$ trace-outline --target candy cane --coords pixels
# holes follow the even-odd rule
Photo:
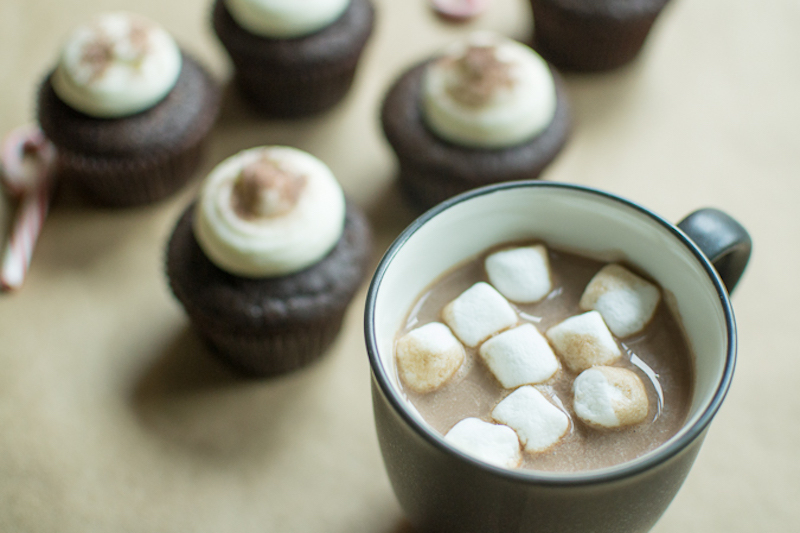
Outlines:
[[[27,125],[13,130],[4,140],[0,154],[2,165],[0,177],[8,193],[19,198],[19,204],[0,266],[0,289],[11,290],[21,287],[29,267],[33,251],[49,208],[50,196],[56,157],[55,149],[36,126]]]
[[[456,21],[464,21],[480,14],[487,8],[490,0],[428,0],[436,13],[445,18]]]

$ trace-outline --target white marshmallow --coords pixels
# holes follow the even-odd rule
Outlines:
[[[484,342],[479,349],[479,353],[493,374],[504,387],[510,389],[526,384],[534,384],[543,382],[553,376],[559,367],[558,361],[547,341],[532,324],[524,324],[518,327],[501,333]]]
[[[610,264],[601,269],[588,284],[581,298],[579,305],[584,310],[597,310],[603,317],[610,330],[619,337],[627,337],[642,330],[651,319],[660,300],[660,292],[658,287],[617,264]]]
[[[517,324],[517,316],[515,311],[500,293],[487,283],[479,281],[444,307],[442,314],[443,319],[461,341],[469,347],[474,347],[492,335]]]
[[[584,371],[575,380],[573,384],[574,401],[573,407],[577,416],[589,424],[611,428],[635,424],[644,420],[648,414],[649,404],[648,397],[641,379],[632,371],[622,368],[597,366]]]
[[[621,356],[621,352],[599,312],[591,311],[567,319],[547,330],[546,335],[551,342],[556,352],[564,361],[568,368],[574,372],[580,372],[592,366],[609,364],[614,362]]]
[[[515,431],[508,426],[489,423],[476,418],[466,418],[455,424],[443,438],[455,447],[483,461],[500,467],[515,468],[520,465],[522,458],[519,440]]]
[[[564,412],[554,405],[540,392],[532,386],[523,386],[512,393],[499,403],[492,412],[493,419],[509,426],[515,430],[526,451],[534,453],[546,450],[558,442],[566,433],[570,425],[569,418]]]
[[[499,292],[511,301],[522,303],[534,303],[545,297],[551,291],[551,281],[547,248],[543,244],[536,245],[498,251],[488,256],[485,261],[485,268],[490,281]]]
[[[417,392],[424,393],[430,392],[439,388],[459,369],[465,358],[465,352],[463,346],[453,335],[447,326],[438,322],[431,322],[409,332],[399,339],[396,346],[396,353],[398,372],[401,378],[408,387]]]

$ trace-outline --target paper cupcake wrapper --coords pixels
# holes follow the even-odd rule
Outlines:
[[[166,198],[179,190],[192,178],[202,159],[205,148],[204,137],[193,144],[175,153],[152,156],[147,155],[113,158],[106,158],[63,151],[59,151],[59,176],[63,182],[76,188],[83,196],[96,205],[111,207],[126,207],[151,203]]]
[[[617,68],[632,61],[640,52],[653,24],[663,8],[667,0],[657,0],[638,2],[642,4],[651,4],[637,13],[626,16],[616,16],[612,13],[601,14],[601,7],[597,6],[591,15],[571,10],[557,1],[547,0],[531,0],[534,16],[534,32],[533,47],[546,59],[562,70],[581,71],[603,71]]]
[[[214,30],[230,56],[235,68],[235,80],[243,95],[256,109],[269,116],[288,118],[314,114],[327,110],[343,99],[352,85],[359,60],[373,28],[375,14],[369,0],[354,0],[343,16],[329,27],[309,36],[292,39],[272,39],[255,36],[237,25],[226,9],[222,0],[218,0],[214,7]]]
[[[331,108],[344,99],[351,87],[356,73],[356,61],[320,72],[282,71],[259,68],[258,64],[245,59],[233,60],[236,67],[235,81],[245,99],[260,112],[271,117],[286,118],[305,116],[316,114]]]
[[[437,172],[411,164],[403,163],[401,159],[398,181],[401,191],[408,201],[419,211],[424,211],[450,198],[468,190],[484,185],[480,183],[468,183],[456,176],[448,175],[441,172]],[[531,175],[530,180],[538,176]]]
[[[344,310],[323,320],[296,327],[265,330],[255,335],[218,328],[197,327],[198,321],[192,320],[197,332],[213,353],[245,375],[256,377],[267,377],[287,373],[304,367],[321,358],[335,340],[341,328],[344,316]]]

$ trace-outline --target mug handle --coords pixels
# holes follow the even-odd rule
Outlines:
[[[691,238],[712,263],[719,274],[729,293],[733,292],[747,265],[751,253],[752,243],[750,236],[744,227],[734,219],[722,211],[712,208],[702,208],[690,214],[676,225]]]

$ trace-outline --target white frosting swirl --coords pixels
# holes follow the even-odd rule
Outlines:
[[[291,38],[310,34],[329,25],[342,15],[351,0],[225,0],[225,4],[234,20],[241,26],[253,33],[264,37],[279,38]]]
[[[194,230],[197,241],[209,259],[220,268],[230,273],[245,277],[272,277],[298,271],[319,261],[335,246],[342,234],[345,216],[345,201],[343,191],[328,167],[312,155],[291,147],[273,146],[248,149],[228,158],[213,169],[204,183],[195,211]],[[245,169],[264,158],[281,170],[304,181],[298,197],[289,210],[274,214],[268,212],[260,216],[242,217],[234,206],[235,185]],[[267,191],[263,191],[265,199],[271,198]]]
[[[67,40],[52,79],[52,86],[58,96],[71,107],[88,115],[100,118],[113,118],[131,115],[150,108],[164,98],[174,86],[181,70],[182,60],[179,48],[171,36],[155,23],[141,16],[122,12],[116,12],[98,16],[90,22],[75,29]]]
[[[544,130],[551,122],[556,110],[556,92],[552,75],[545,61],[530,48],[518,42],[487,32],[477,32],[470,35],[466,41],[457,43],[446,50],[442,57],[428,65],[423,76],[422,89],[423,118],[435,134],[443,139],[462,146],[482,148],[500,148],[520,144]]]

